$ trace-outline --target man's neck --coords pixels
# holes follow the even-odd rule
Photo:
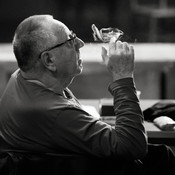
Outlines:
[[[64,89],[66,89],[72,81],[72,79],[64,78],[56,79],[55,77],[51,76],[48,74],[41,73],[43,74],[26,73],[22,71],[21,70],[21,74],[24,79],[29,80],[35,80],[41,82],[46,88],[50,89],[56,93],[60,94],[61,95],[65,96]]]

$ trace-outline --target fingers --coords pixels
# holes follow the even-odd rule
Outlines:
[[[129,50],[130,54],[134,55],[134,47],[131,45]]]
[[[113,74],[114,79],[118,79],[128,77],[133,77],[134,65],[134,51],[133,46],[131,46],[126,42],[116,41],[115,38],[113,38],[110,40],[109,47],[109,52],[108,61],[106,65],[108,66],[109,72],[110,70]]]
[[[117,41],[116,44],[116,50],[120,50],[124,48],[124,43],[120,42],[122,41]]]
[[[129,52],[130,50],[130,45],[126,42],[117,41],[116,44],[116,49],[121,50],[125,50],[123,51]]]
[[[108,59],[107,51],[105,47],[102,46],[102,50],[101,55],[104,63],[106,63]]]
[[[124,42],[123,43],[123,49],[127,51],[129,51],[129,47],[128,43]]]
[[[109,53],[113,53],[116,49],[116,38],[114,37],[112,37],[109,43]]]
[[[116,41],[115,37],[111,38],[109,45],[109,53],[110,55],[116,52],[116,51],[121,52],[125,52],[131,54],[135,53],[134,52],[134,49],[132,45],[130,45],[126,42]]]

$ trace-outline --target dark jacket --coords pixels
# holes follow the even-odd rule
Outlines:
[[[114,98],[114,109],[116,116],[116,121],[115,128],[105,123],[98,118],[91,115],[84,111],[78,101],[73,95],[69,89],[65,89],[66,98],[65,98],[59,94],[54,93],[51,89],[46,88],[45,85],[38,81],[26,80],[22,77],[18,69],[11,77],[0,103],[0,136],[5,144],[1,145],[1,149],[6,149],[8,148],[44,152],[68,153],[83,154],[88,154],[100,157],[120,157],[128,159],[137,159],[145,156],[147,149],[147,140],[143,123],[143,115],[139,105],[139,101],[137,97],[134,83],[132,78],[126,78],[114,82],[109,86],[109,90]]]

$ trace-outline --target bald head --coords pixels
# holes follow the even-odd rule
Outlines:
[[[18,64],[18,65],[23,71],[27,71],[35,67],[37,61],[38,61],[40,53],[56,43],[61,43],[64,37],[64,33],[69,30],[63,23],[57,20],[53,19],[53,17],[49,15],[35,15],[25,19],[25,20],[20,23],[15,32],[13,43],[14,54],[15,54]]]

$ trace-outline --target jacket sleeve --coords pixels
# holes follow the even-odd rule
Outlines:
[[[143,123],[144,119],[143,114],[140,107],[139,100],[137,96],[136,90],[134,82],[132,78],[126,78],[114,82],[109,86],[109,90],[112,95],[113,95],[114,107],[114,112],[116,116],[115,130],[117,134],[118,146],[118,153],[121,154],[119,153],[130,155],[137,158],[141,157],[145,155],[147,151],[147,137],[145,131],[145,129]]]
[[[141,158],[146,155],[147,149],[147,140],[143,123],[143,116],[136,93],[136,91],[133,80],[132,78],[126,78],[114,82],[109,86],[109,90],[114,98],[114,109],[116,117],[116,121],[115,128],[97,118],[90,115],[85,112],[86,111],[75,109],[66,109],[59,113],[59,116],[55,124],[54,138],[59,136],[59,139],[55,139],[55,140],[59,146],[64,146],[64,148],[80,154],[89,153],[101,157],[112,157],[126,159],[136,159]]]

